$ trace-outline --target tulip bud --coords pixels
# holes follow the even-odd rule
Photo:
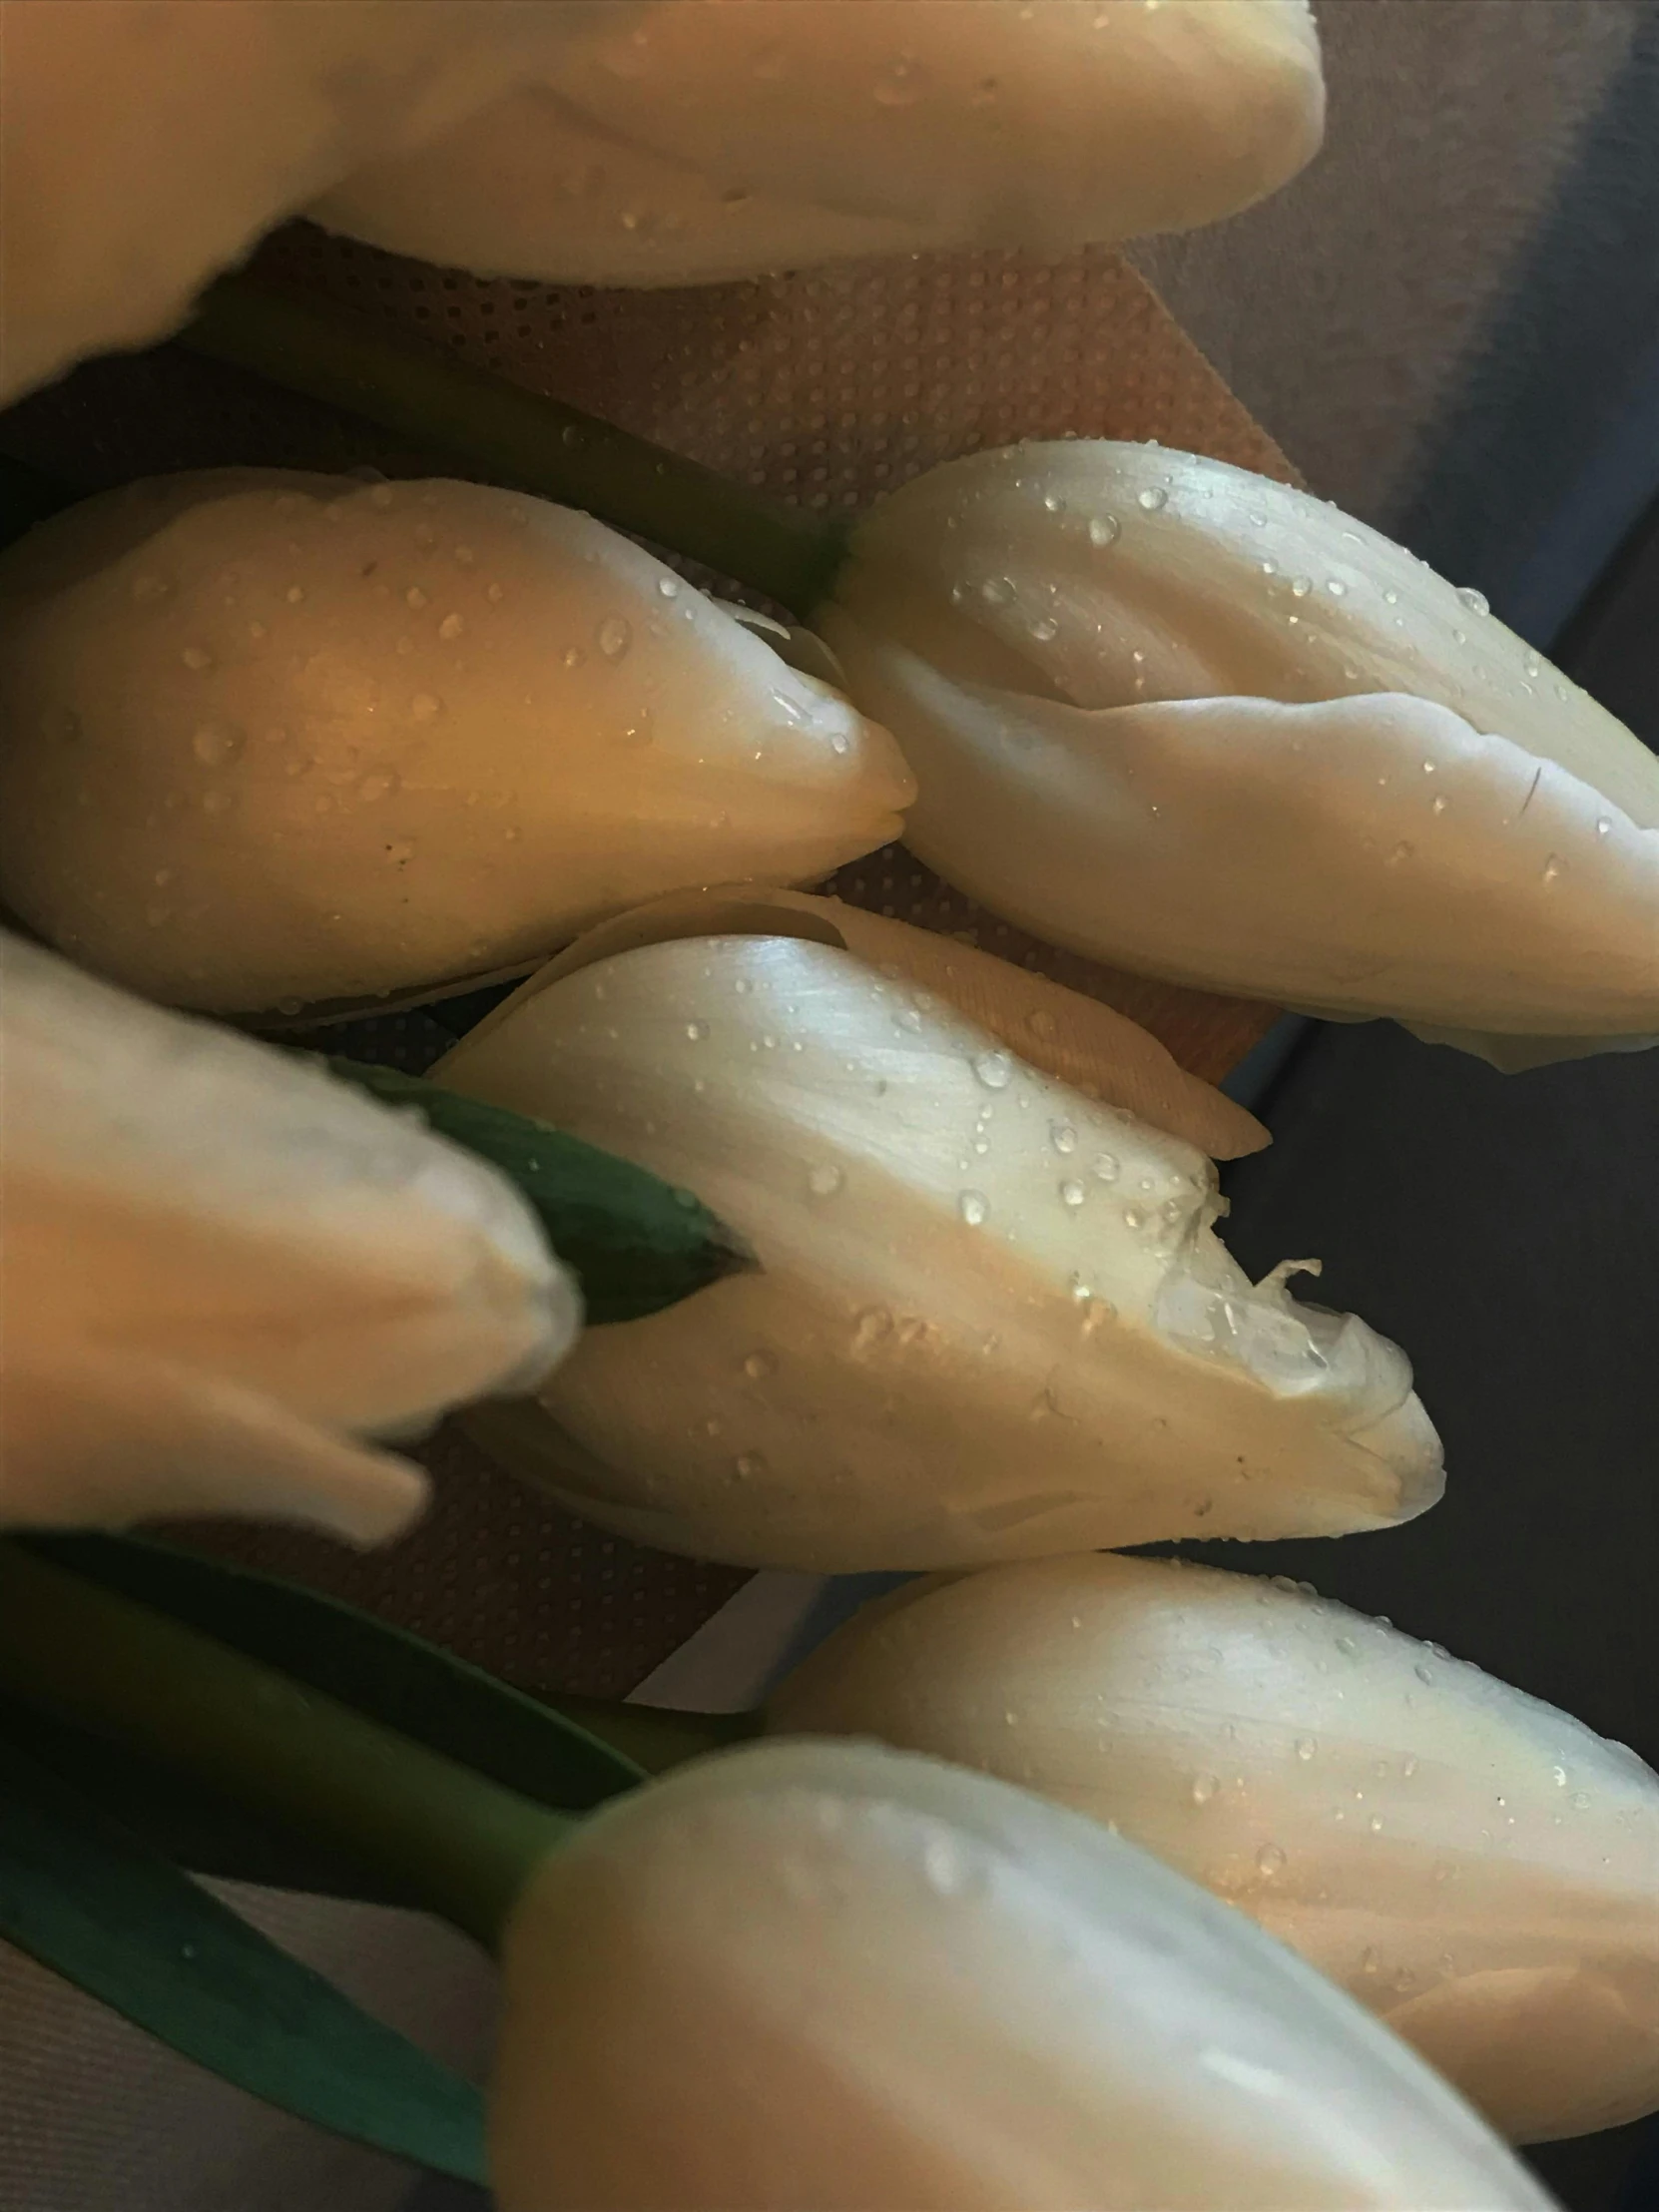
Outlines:
[[[357,172],[310,211],[320,221],[401,253],[498,273],[610,284],[722,280],[832,260],[940,248],[1027,246],[1046,253],[1211,222],[1270,194],[1310,161],[1322,137],[1324,101],[1317,35],[1305,0],[1166,0],[1154,9],[1136,0],[985,0],[965,9],[954,0],[790,0],[789,4],[713,8],[701,0],[661,0],[641,17],[565,47],[542,80],[477,111],[439,144]]]
[[[926,1581],[862,1611],[791,1676],[770,1707],[773,1726],[816,1734],[866,1734],[1015,1780],[1109,1825],[1251,1916],[1386,2020],[1513,2139],[1540,2140],[1613,2126],[1659,2107],[1659,1776],[1563,1713],[1403,1635],[1290,1584],[1170,1562],[1094,1555]]]
[[[842,661],[851,697],[894,729],[922,783],[905,840],[952,883],[1052,940],[1151,974],[1349,1017],[1386,1014],[1442,1032],[1495,1032],[1500,1062],[1585,1050],[1659,1032],[1659,764],[1639,741],[1490,616],[1477,592],[1454,590],[1395,544],[1300,491],[1199,456],[1134,445],[1083,441],[983,453],[924,473],[864,520],[821,628]]]
[[[1407,2212],[1494,2212],[1548,2201],[1477,2118],[1397,2041],[1277,1943],[1127,1844],[1023,1792],[941,1764],[863,1746],[764,1745],[702,1762],[604,1809],[531,1879],[504,1939],[505,2009],[492,2099],[491,2172],[502,2212],[775,2212],[831,2206],[842,2212],[1032,2212],[1032,2207],[1251,2212],[1395,2207]]]
[[[914,788],[891,741],[630,541],[574,511],[471,483],[377,484],[270,471],[221,471],[160,480],[77,506],[0,557],[0,894],[20,917],[81,960],[148,994],[201,1008],[267,1010],[526,967],[589,922],[647,895],[715,878],[810,879],[891,837]]]
[[[682,1309],[592,1335],[538,1393],[540,1408],[502,1408],[479,1432],[514,1465],[605,1526],[700,1557],[825,1570],[963,1564],[1194,1533],[1262,1536],[1386,1526],[1431,1505],[1441,1488],[1439,1443],[1412,1393],[1405,1358],[1357,1321],[1293,1304],[1281,1269],[1255,1289],[1216,1239],[1216,1172],[1200,1151],[1022,1065],[991,1032],[835,946],[770,934],[648,943],[522,992],[459,1044],[433,1072],[448,1087],[555,1122],[696,1191],[754,1247],[761,1271],[718,1284]]]
[[[573,1339],[579,1319],[578,1297],[513,1188],[476,1160],[301,1063],[254,1042],[131,1000],[35,947],[5,937],[0,1038],[5,1078],[5,1143],[0,1155],[0,1209],[5,1227],[0,1292],[0,1521],[68,1524],[223,1511],[310,1520],[360,1542],[389,1536],[417,1509],[425,1490],[416,1468],[347,1439],[422,1424],[458,1400],[540,1373]]]

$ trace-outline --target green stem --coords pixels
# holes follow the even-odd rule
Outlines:
[[[475,473],[579,508],[734,578],[804,616],[824,598],[844,555],[841,528],[553,399],[380,328],[373,321],[318,297],[239,275],[211,286],[180,340],[189,347],[369,419],[419,446],[460,459]]]
[[[0,1691],[98,1735],[151,1752],[255,1812],[269,1815],[346,1854],[492,1948],[531,1872],[577,1825],[220,1642],[9,1544],[0,1544]]]

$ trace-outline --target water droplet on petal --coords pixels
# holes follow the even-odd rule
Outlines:
[[[1108,1184],[1116,1182],[1121,1171],[1119,1162],[1115,1156],[1106,1152],[1101,1152],[1094,1157],[1091,1163],[1091,1172],[1097,1181]]]
[[[662,599],[672,601],[678,597],[682,587],[680,579],[673,574],[667,574],[658,579],[657,590]]]
[[[1055,1151],[1063,1155],[1068,1155],[1075,1151],[1078,1141],[1076,1128],[1068,1122],[1055,1122],[1050,1124],[1050,1140]]]
[[[1306,576],[1297,576],[1292,581],[1291,588],[1292,596],[1299,600],[1306,598],[1312,592],[1313,586],[1312,579]]]
[[[191,645],[184,649],[181,657],[185,666],[195,672],[201,672],[211,669],[214,665],[213,655],[205,648],[199,645]]]
[[[1090,544],[1097,549],[1104,549],[1115,543],[1121,534],[1121,523],[1115,514],[1105,513],[1091,518],[1087,526],[1087,535]]]
[[[988,1203],[983,1193],[973,1190],[965,1190],[959,1195],[958,1207],[961,1218],[968,1226],[977,1227],[985,1222],[988,1212]]]
[[[208,766],[221,766],[235,757],[243,749],[244,733],[233,724],[216,722],[203,725],[195,733],[192,740],[192,750],[198,760]]]
[[[428,595],[418,586],[411,586],[406,590],[404,597],[406,605],[417,611],[424,608],[429,604]]]
[[[615,662],[627,653],[632,637],[631,624],[622,615],[611,615],[602,620],[595,633],[600,651],[607,660]]]
[[[998,606],[1007,604],[1012,597],[1012,586],[1006,578],[988,578],[980,584],[980,596],[989,605]]]
[[[877,77],[873,89],[873,98],[878,105],[890,108],[902,108],[912,106],[921,98],[927,87],[927,72],[913,56],[901,55]]]
[[[1218,1779],[1213,1773],[1201,1772],[1194,1776],[1191,1786],[1191,1796],[1194,1803],[1203,1806],[1214,1798],[1220,1787]]]
[[[1581,1811],[1588,1810],[1591,1804],[1591,1798],[1587,1792],[1581,1791],[1574,1793],[1570,1801],[1573,1809]]]
[[[1304,1763],[1312,1761],[1317,1753],[1317,1741],[1309,1736],[1297,1740],[1295,1748],[1297,1758]]]
[[[1471,612],[1483,616],[1488,614],[1490,610],[1488,601],[1484,594],[1472,587],[1462,587],[1457,590],[1456,595],[1460,603]]]
[[[746,1451],[737,1455],[733,1463],[734,1474],[741,1480],[753,1479],[767,1472],[768,1462],[763,1453],[756,1451]]]
[[[1084,1185],[1080,1182],[1073,1179],[1068,1179],[1061,1182],[1058,1187],[1058,1193],[1061,1201],[1068,1209],[1077,1210],[1085,1203],[1087,1195]]]
[[[710,1034],[710,1026],[705,1020],[691,1020],[685,1026],[685,1036],[692,1041],[701,1041]]]
[[[810,1192],[817,1197],[826,1198],[834,1196],[842,1189],[845,1179],[843,1170],[838,1164],[831,1162],[817,1163],[809,1169],[807,1180]]]
[[[441,702],[438,697],[429,693],[418,693],[410,701],[410,711],[412,718],[418,722],[426,722],[435,719],[441,711]]]
[[[1259,1871],[1264,1877],[1271,1879],[1283,1871],[1287,1862],[1287,1856],[1283,1848],[1276,1843],[1270,1842],[1265,1844],[1257,1851],[1256,1864]]]
[[[1143,489],[1137,496],[1137,503],[1146,512],[1158,512],[1166,506],[1168,501],[1168,491],[1161,487],[1153,486]]]
[[[764,1350],[755,1350],[743,1362],[743,1372],[750,1380],[761,1381],[775,1373],[778,1366],[775,1358]]]
[[[1347,596],[1348,586],[1342,580],[1333,578],[1327,581],[1326,589],[1330,596],[1340,599]]]
[[[1040,643],[1052,642],[1058,634],[1059,628],[1058,622],[1050,617],[1043,617],[1031,625],[1031,635],[1034,640]]]
[[[399,780],[393,771],[379,771],[366,776],[357,786],[357,797],[364,802],[374,802],[386,797],[396,789]]]
[[[457,612],[452,612],[443,618],[438,627],[438,634],[441,640],[452,641],[463,634],[465,626],[463,618]]]
[[[1563,864],[1559,855],[1552,852],[1548,856],[1541,872],[1541,880],[1546,886],[1551,884],[1561,875]]]
[[[997,1091],[1007,1088],[1012,1079],[1014,1068],[1012,1056],[1005,1051],[993,1050],[978,1054],[972,1062],[973,1074],[986,1089]]]

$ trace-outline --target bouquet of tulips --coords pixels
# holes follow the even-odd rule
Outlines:
[[[504,2212],[1091,2207],[1490,2212],[1547,2201],[1509,2149],[1659,2110],[1659,1776],[1567,1716],[1303,1586],[1124,1547],[1383,1530],[1435,1504],[1442,1450],[1398,1347],[1294,1293],[1300,1257],[1254,1282],[1226,1249],[1218,1171],[1268,1132],[1103,998],[811,886],[895,837],[992,915],[1130,973],[1346,1020],[1386,1017],[1508,1069],[1659,1042],[1659,762],[1487,611],[1379,534],[1291,485],[1163,446],[1077,439],[970,453],[919,474],[850,524],[781,502],[302,294],[220,272],[288,212],[407,254],[537,279],[682,284],[863,255],[1013,243],[1053,251],[1212,221],[1275,190],[1320,141],[1319,44],[1304,0],[449,0],[426,6],[19,9],[8,52],[6,393],[96,350],[166,335],[385,427],[433,460],[399,481],[256,467],[177,473],[80,500],[47,485],[0,558],[0,1036],[6,1096],[0,1164],[0,1934],[190,2055],[298,2115],[493,2187]],[[397,1449],[452,1411],[499,1464],[609,1530],[706,1561],[915,1576],[841,1628],[752,1713],[716,1719],[527,1697],[314,1594],[108,1529],[195,1513],[300,1520],[372,1544],[419,1512],[425,1478]],[[199,1885],[271,1828],[324,1859],[344,1889],[435,1911],[500,1955],[506,2007],[488,2103],[258,1936]],[[424,1077],[294,1048],[337,1019],[484,990],[492,1007]]]

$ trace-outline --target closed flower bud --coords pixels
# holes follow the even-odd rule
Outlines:
[[[851,257],[970,247],[1030,247],[1046,253],[1207,223],[1265,197],[1295,174],[1319,148],[1324,102],[1317,35],[1305,0],[1164,0],[1155,8],[1136,0],[780,0],[740,7],[662,0],[568,43],[541,80],[475,111],[440,142],[357,172],[311,210],[319,221],[399,252],[496,273],[613,284],[725,279]]]
[[[1342,1016],[1392,1015],[1513,1065],[1659,1034],[1659,764],[1638,740],[1488,614],[1477,592],[1457,591],[1393,543],[1304,493],[1219,462],[1152,446],[1083,441],[986,452],[927,472],[864,520],[821,626],[842,662],[851,697],[895,731],[921,783],[905,839],[952,883],[1054,941],[1153,974]]]
[[[701,1763],[605,1809],[538,1871],[510,1921],[504,1945],[505,2005],[492,2098],[491,2179],[505,2212],[1017,2212],[1086,2205],[1092,2212],[1329,2211],[1488,2212],[1545,2206],[1544,2195],[1460,2100],[1357,2006],[1256,1929],[1127,1844],[1024,1792],[933,1762],[857,1745],[761,1746]]]
[[[590,1336],[529,1408],[501,1407],[480,1431],[509,1462],[607,1526],[697,1556],[827,1570],[960,1564],[1193,1533],[1263,1536],[1388,1526],[1435,1501],[1441,1457],[1400,1353],[1357,1321],[1294,1304],[1281,1270],[1254,1288],[1213,1233],[1221,1209],[1212,1162],[1194,1147],[1039,1073],[937,995],[825,942],[771,933],[650,942],[527,986],[440,1062],[436,1078],[460,1091],[548,1119],[698,1192],[756,1251],[760,1272],[720,1283],[680,1310]]]
[[[20,940],[4,938],[0,1040],[6,1094],[0,1201],[5,1228],[0,1302],[0,1521],[58,1525],[225,1512],[310,1521],[362,1542],[390,1535],[419,1507],[424,1485],[414,1467],[350,1439],[422,1426],[458,1400],[538,1375],[567,1348],[580,1321],[577,1295],[516,1191],[480,1162],[302,1063],[257,1043],[135,1001]]]
[[[0,895],[22,919],[88,964],[146,994],[197,1007],[261,1012],[527,967],[585,925],[642,897],[715,878],[809,879],[894,835],[914,787],[890,739],[630,541],[574,511],[467,482],[377,484],[267,471],[224,471],[159,480],[73,508],[0,559],[0,706],[9,736],[0,760]]]
[[[1109,1825],[1250,1915],[1387,2020],[1513,2139],[1540,2140],[1613,2126],[1659,2108],[1659,1778],[1632,1754],[1551,1707],[1379,1623],[1285,1583],[1169,1562],[1094,1555],[921,1582],[862,1612],[791,1676],[770,1708],[773,1726],[806,1733],[866,1734],[1021,1782]]]

